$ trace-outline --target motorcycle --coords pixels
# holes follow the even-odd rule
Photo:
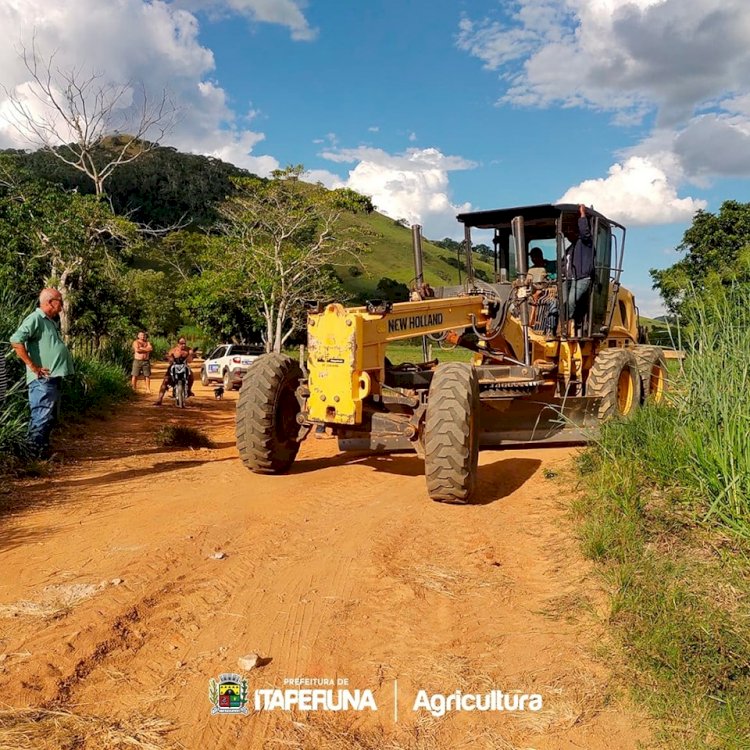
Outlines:
[[[175,400],[176,404],[179,408],[184,408],[188,394],[189,388],[189,374],[188,365],[184,359],[175,359],[169,367],[169,376],[172,387],[172,396]]]

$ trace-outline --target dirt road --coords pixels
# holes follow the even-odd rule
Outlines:
[[[0,525],[0,690],[5,708],[35,707],[58,712],[55,724],[48,713],[18,714],[41,738],[35,747],[106,747],[117,736],[186,748],[484,748],[633,748],[646,736],[642,719],[613,698],[612,675],[591,656],[601,635],[596,613],[602,607],[564,515],[571,495],[558,474],[573,452],[571,448],[481,453],[479,504],[461,508],[431,503],[425,494],[422,462],[417,456],[377,457],[338,455],[335,440],[307,440],[290,475],[275,477],[252,476],[239,462],[232,437],[236,392],[219,401],[198,385],[197,397],[183,413],[168,403],[156,410],[145,397],[123,409],[116,421],[92,423],[62,446],[67,465],[53,476],[3,490],[0,499],[11,508]],[[263,711],[246,716],[211,715],[209,679],[238,670],[237,659],[253,651],[264,657],[267,664],[246,674],[251,697],[258,688],[282,688],[289,678],[348,679],[349,689],[372,690],[379,711],[298,713]],[[433,693],[538,692],[544,708],[536,712],[450,712],[441,718],[411,708],[420,689]],[[199,425],[216,442],[213,449],[182,450],[155,448],[154,433],[165,422]],[[73,744],[74,736],[88,737],[88,744]]]

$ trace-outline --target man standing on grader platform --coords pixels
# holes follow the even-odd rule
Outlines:
[[[564,296],[566,307],[566,315],[568,322],[568,336],[572,337],[583,322],[586,311],[594,270],[594,243],[584,205],[580,203],[579,207],[578,230],[578,236],[574,244],[571,236],[567,238],[572,242],[566,253],[565,264],[565,285]]]

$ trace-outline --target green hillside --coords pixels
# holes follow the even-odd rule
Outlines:
[[[361,268],[355,262],[342,259],[342,265],[336,268],[336,272],[349,292],[358,299],[377,296],[376,288],[380,278],[389,278],[407,285],[414,279],[414,269],[411,230],[374,211],[368,215],[360,214],[347,216],[347,223],[362,230],[367,239],[367,248],[361,259]],[[456,284],[458,279],[457,259],[453,252],[435,245],[423,238],[422,244],[425,280],[433,286]],[[473,257],[475,269],[489,278],[492,272],[492,265],[475,253]]]
[[[678,345],[678,332],[674,326],[670,326],[662,319],[653,319],[642,316],[639,316],[639,324],[645,327],[648,334],[649,343],[660,346],[672,348]]]

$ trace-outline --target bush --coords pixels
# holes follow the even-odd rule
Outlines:
[[[149,339],[152,345],[153,349],[151,356],[152,361],[156,361],[165,359],[167,353],[175,344],[165,337],[156,336]]]
[[[213,443],[203,431],[192,427],[176,425],[165,425],[160,428],[155,435],[155,439],[157,446],[162,447],[207,448],[213,447]]]
[[[185,337],[189,347],[200,350],[204,354],[211,350],[213,342],[213,337],[204,330],[197,326],[183,326],[180,330],[177,338],[169,344],[167,350],[176,345],[177,339],[181,336]]]
[[[403,283],[387,277],[383,277],[378,282],[376,288],[376,292],[381,299],[393,302],[400,302],[409,300],[409,289],[407,285]]]
[[[8,382],[9,390],[4,401],[0,403],[0,471],[6,469],[17,458],[23,455],[25,449],[28,418],[25,383],[25,367],[11,352],[8,340],[20,322],[33,308],[32,302],[14,293],[7,288],[0,291],[0,356],[6,357]]]
[[[75,374],[63,380],[61,407],[61,422],[74,421],[86,415],[105,415],[117,403],[132,397],[132,391],[128,382],[128,376],[118,364],[104,361],[96,357],[88,358],[74,357]]]

